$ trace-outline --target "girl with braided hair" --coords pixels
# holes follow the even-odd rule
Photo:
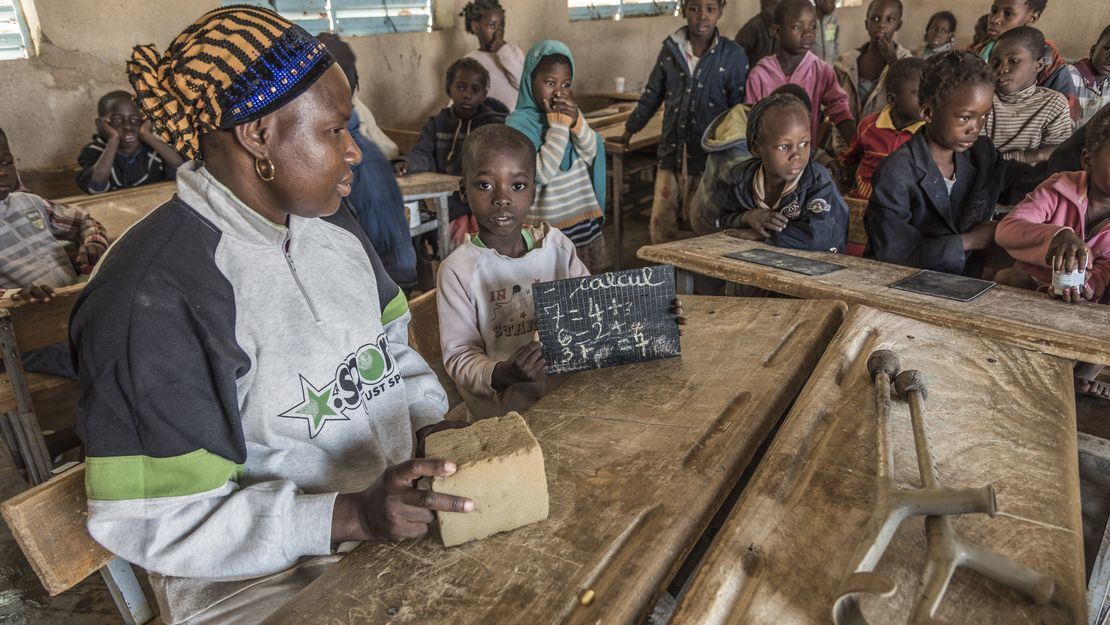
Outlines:
[[[258,623],[336,561],[335,546],[347,541],[392,540],[425,534],[436,510],[469,511],[473,502],[445,495],[421,496],[411,485],[419,476],[448,475],[456,469],[450,462],[417,458],[425,435],[445,427],[446,397],[433,372],[407,342],[408,306],[345,203],[361,153],[349,132],[352,88],[323,43],[273,12],[259,7],[231,6],[209,11],[180,34],[163,55],[152,46],[136,47],[127,69],[138,103],[162,138],[192,160],[177,170],[177,193],[118,239],[75,304],[69,329],[83,394],[79,430],[87,449],[88,531],[103,547],[149,571],[164,623]]]
[[[994,78],[984,62],[971,52],[949,51],[926,59],[919,90],[922,117],[926,123],[912,138],[880,162],[872,177],[873,192],[864,218],[869,244],[864,254],[891,263],[980,278],[982,271],[981,251],[993,245],[996,222],[991,219],[1000,194],[1005,185],[1006,163],[989,138],[980,134],[993,103]]]
[[[488,96],[502,102],[511,113],[515,108],[520,89],[520,83],[524,62],[524,52],[516,45],[505,41],[505,12],[499,0],[475,0],[466,4],[459,15],[463,17],[466,31],[476,36],[479,42],[479,49],[471,52],[466,56],[476,60],[484,66],[490,75],[489,91]]]

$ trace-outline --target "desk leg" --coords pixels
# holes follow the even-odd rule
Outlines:
[[[623,154],[618,152],[613,154],[613,176],[612,195],[613,209],[616,233],[616,250],[614,258],[614,265],[616,270],[620,270],[622,266],[623,246],[623,230],[622,195],[624,174],[623,169]]]
[[[675,267],[676,289],[679,295],[684,295],[693,294],[694,288],[694,274],[689,271]]]
[[[450,233],[449,206],[447,194],[435,196],[434,200],[436,209],[438,243],[440,260],[443,261],[452,250],[452,243]]]

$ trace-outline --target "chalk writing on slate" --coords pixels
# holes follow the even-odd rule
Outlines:
[[[674,269],[669,264],[534,284],[532,290],[541,341],[549,375],[678,356],[680,352],[678,327],[670,310],[675,296]]]

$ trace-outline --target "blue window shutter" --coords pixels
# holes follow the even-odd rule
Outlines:
[[[0,0],[0,60],[29,58],[30,37],[28,29],[20,7],[17,0]]]
[[[571,21],[611,19],[621,19],[629,17],[667,15],[675,15],[678,9],[678,1],[654,0],[568,0],[568,7]]]
[[[433,26],[434,0],[245,0],[223,0],[223,5],[248,4],[272,8],[284,17],[300,25],[311,33],[332,32],[345,36],[353,36],[407,32],[429,32]]]

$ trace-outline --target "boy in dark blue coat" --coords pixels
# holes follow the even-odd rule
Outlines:
[[[651,243],[660,243],[673,240],[677,237],[676,219],[679,209],[690,222],[690,205],[705,167],[706,155],[701,145],[702,136],[712,121],[743,100],[748,68],[747,58],[742,48],[733,41],[719,36],[716,25],[726,0],[685,0],[681,7],[688,23],[666,39],[638,104],[626,123],[626,131],[620,141],[627,143],[632,136],[644,128],[660,106],[664,106],[663,128],[658,150],[659,161],[650,226]]]
[[[754,157],[736,165],[731,172],[735,202],[721,207],[719,227],[736,229],[739,237],[768,243],[779,247],[818,251],[843,252],[846,246],[849,211],[828,170],[817,162],[811,161],[811,135],[810,110],[803,100],[788,92],[776,92],[754,105],[747,116],[747,143]]]
[[[979,277],[983,265],[977,253],[993,244],[996,224],[991,219],[1005,181],[1006,163],[988,138],[979,134],[992,107],[995,80],[984,62],[972,53],[951,51],[928,58],[924,69],[920,91],[922,114],[927,123],[912,139],[881,161],[873,176],[873,191],[865,217],[869,245],[864,255],[888,262],[944,272]]]

